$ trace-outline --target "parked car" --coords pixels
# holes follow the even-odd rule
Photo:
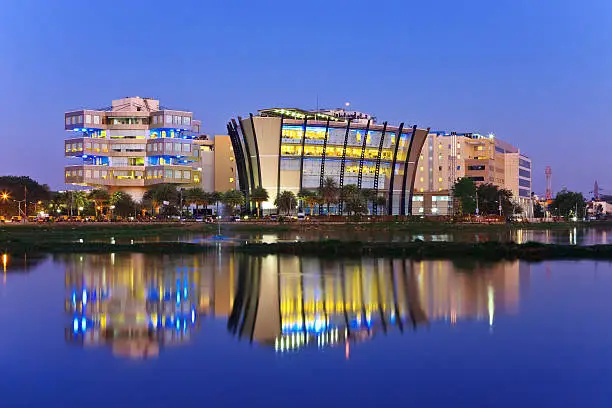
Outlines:
[[[304,221],[306,219],[305,215],[306,214],[301,212],[297,214],[297,220],[300,221]]]
[[[22,221],[22,217],[20,216],[12,216],[11,218],[11,222],[20,222]]]

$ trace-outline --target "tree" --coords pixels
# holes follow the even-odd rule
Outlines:
[[[562,189],[556,196],[550,205],[550,211],[555,215],[564,217],[568,219],[575,217],[580,218],[584,217],[585,201],[582,193],[568,191],[567,189]]]
[[[487,215],[494,215],[499,214],[500,200],[501,202],[501,207],[503,215],[510,216],[515,213],[515,208],[516,206],[512,199],[512,193],[506,189],[501,189],[496,185],[488,183],[484,183],[477,187],[478,199],[480,214]]]
[[[222,202],[223,197],[223,193],[217,191],[213,191],[215,192],[210,193],[210,201],[216,205],[216,211],[217,217],[219,214],[219,203]]]
[[[28,204],[37,203],[40,201],[48,202],[51,198],[51,193],[48,186],[45,184],[40,184],[29,177],[25,176],[0,176],[0,191],[12,200],[3,201],[3,207],[10,208],[10,213],[16,213],[19,206],[18,201],[26,200]],[[28,212],[26,204],[26,212]]]
[[[245,203],[245,198],[244,194],[240,191],[236,190],[227,190],[223,195],[222,200],[229,209],[230,213],[234,214],[237,206],[243,206]]]
[[[194,187],[185,191],[185,198],[187,203],[195,205],[195,212],[197,213],[199,206],[201,205],[205,207],[211,203],[211,195],[202,189],[198,187]]]
[[[101,189],[94,189],[88,194],[88,199],[93,201],[94,203],[96,213],[96,217],[98,217],[100,212],[103,208],[105,204],[107,204],[110,198],[110,195],[107,190]]]
[[[544,208],[538,201],[534,202],[534,217],[537,218],[544,218],[545,214],[545,212]]]
[[[323,184],[320,188],[320,196],[322,197],[322,201],[327,205],[327,215],[330,216],[330,208],[331,204],[336,203],[338,199],[338,186],[335,180],[331,177],[326,177],[323,182]]]
[[[73,191],[69,192],[70,196],[70,199],[72,203],[76,208],[78,212],[76,213],[80,216],[83,209],[87,206],[88,202],[87,194],[84,191],[78,190],[77,191]]]
[[[476,186],[473,180],[466,178],[460,178],[454,185],[452,189],[453,200],[456,206],[456,211],[457,215],[475,214],[476,206]]]
[[[312,190],[302,189],[298,194],[298,198],[304,202],[309,209],[310,216],[314,214],[314,209],[316,205],[321,203],[322,199],[318,192]]]
[[[131,195],[125,192],[117,191],[111,195],[109,202],[114,207],[113,214],[123,217],[127,217],[135,213],[137,206],[133,199]]]
[[[380,215],[384,215],[385,213],[385,207],[387,203],[387,198],[383,195],[378,195],[374,198],[373,202],[377,204],[377,209]]]
[[[157,214],[161,213],[160,212],[160,208],[165,202],[169,203],[167,205],[173,206],[177,204],[178,198],[178,191],[174,185],[164,183],[155,185],[145,192],[142,200],[150,202],[152,207]]]
[[[348,211],[349,215],[354,214],[361,214],[367,211],[367,206],[366,201],[363,196],[362,192],[355,184],[344,185],[340,194],[341,201],[346,204],[342,210],[346,209]]]
[[[297,200],[295,195],[293,192],[285,190],[280,193],[275,200],[275,204],[279,211],[280,212],[285,212],[288,216],[291,211],[295,208],[297,204]]]
[[[252,190],[250,197],[251,201],[255,203],[257,208],[257,217],[259,218],[261,215],[261,203],[267,201],[268,201],[269,197],[268,191],[262,187],[256,187],[256,188]]]

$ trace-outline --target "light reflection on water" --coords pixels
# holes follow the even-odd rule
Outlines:
[[[440,233],[417,233],[390,231],[369,231],[365,229],[357,232],[337,231],[321,231],[314,229],[307,229],[296,231],[260,232],[244,232],[222,231],[224,243],[228,245],[246,242],[261,242],[266,243],[308,241],[316,241],[324,239],[351,240],[378,242],[411,242],[417,240],[429,242],[486,242],[490,241],[523,243],[530,242],[537,242],[549,244],[582,245],[612,244],[612,236],[606,228],[569,227],[561,229],[519,229],[475,232],[465,231],[455,231]],[[207,244],[218,241],[214,234],[207,234],[187,232],[183,234],[133,238],[111,238],[110,243],[126,244],[160,242],[185,242]],[[82,243],[83,239],[77,241]]]
[[[205,399],[211,405],[265,405],[270,395],[264,384],[275,383],[275,397],[287,402],[306,387],[319,393],[305,393],[296,405],[320,406],[394,404],[406,395],[402,384],[411,383],[411,397],[422,406],[457,403],[457,394],[440,391],[461,387],[459,402],[481,407],[482,397],[495,406],[544,406],[547,401],[561,407],[568,396],[578,396],[585,406],[600,406],[612,374],[608,367],[612,327],[607,320],[612,276],[609,263],[577,262],[550,262],[536,265],[518,261],[488,264],[474,261],[422,261],[362,258],[334,260],[288,256],[247,257],[221,252],[195,255],[91,254],[6,256],[5,282],[0,288],[0,319],[7,330],[0,331],[0,372],[3,376],[1,406],[64,406],[75,399],[87,399],[87,406],[175,406],[176,390],[181,390],[181,400],[189,406],[202,403],[202,383],[210,390],[224,390]],[[334,402],[339,377],[359,388],[359,393],[341,392],[342,399]],[[42,370],[48,379],[33,384],[30,379]],[[543,377],[554,378],[554,389],[537,382]],[[103,389],[104,398],[87,398]],[[598,373],[599,380],[593,380],[590,371]]]

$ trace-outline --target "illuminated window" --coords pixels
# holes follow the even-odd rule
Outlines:
[[[420,182],[423,182],[424,181],[423,177],[420,177]],[[422,189],[421,190],[422,192]]]
[[[420,192],[423,192],[425,190],[422,188],[420,188]]]
[[[439,177],[438,181],[441,182],[443,181],[442,177]]]
[[[420,170],[421,172],[424,171],[424,167],[422,166],[420,166]]]
[[[230,183],[233,183],[235,181],[234,177],[230,177],[229,180]]]

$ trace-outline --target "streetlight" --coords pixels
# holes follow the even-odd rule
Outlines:
[[[83,211],[84,207],[83,206],[79,206],[78,209],[78,216],[80,216],[82,211]]]
[[[2,192],[1,196],[2,200],[7,201],[10,197],[9,193],[5,191],[3,192]]]

